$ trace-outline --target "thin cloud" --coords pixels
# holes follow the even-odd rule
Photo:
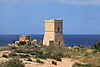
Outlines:
[[[79,5],[100,5],[100,0],[55,0],[58,1],[59,3],[66,4]]]
[[[16,2],[18,0],[0,0],[0,2]]]
[[[0,2],[30,2],[34,4],[35,3],[45,3],[52,2],[57,3],[66,4],[79,5],[100,5],[100,0],[0,0]]]
[[[85,1],[81,0],[82,1],[78,0],[73,0],[69,2],[67,2],[68,4],[81,5],[100,5],[100,0],[83,0]]]

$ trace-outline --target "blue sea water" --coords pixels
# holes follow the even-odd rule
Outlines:
[[[97,42],[100,41],[100,35],[64,35],[65,44],[68,46],[79,45],[91,46]],[[19,35],[0,35],[0,45],[4,45],[4,46],[10,43],[13,43],[13,40],[18,41],[19,39]],[[43,40],[43,35],[32,35],[32,38],[35,39]]]

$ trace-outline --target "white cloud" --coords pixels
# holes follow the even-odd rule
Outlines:
[[[66,3],[70,4],[81,5],[100,5],[100,0],[73,0],[69,2]]]
[[[100,5],[100,0],[55,0],[58,1],[60,3],[67,4],[80,5]]]
[[[45,3],[52,2],[56,3],[67,4],[80,5],[100,5],[100,0],[0,0],[0,2],[27,2],[40,3]]]

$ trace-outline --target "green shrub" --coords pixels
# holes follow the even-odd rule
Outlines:
[[[13,49],[17,49],[17,47],[13,46],[14,47],[10,47]]]
[[[23,51],[21,50],[15,50],[16,53],[23,53]]]
[[[27,61],[32,61],[32,59],[30,58],[28,58]]]
[[[44,64],[44,62],[38,59],[35,61],[38,63]]]
[[[51,57],[57,61],[61,61],[63,60],[59,57],[55,56]]]
[[[24,41],[20,41],[19,44],[19,46],[24,45],[27,43]]]
[[[46,58],[51,58],[52,60],[52,58],[51,54],[47,53],[49,54],[46,54]]]
[[[57,53],[57,56],[62,57],[64,57],[63,51],[62,53]]]
[[[25,53],[31,54],[33,51],[27,50],[22,52]]]
[[[33,55],[37,55],[39,54],[35,51],[34,50],[33,52],[29,54]]]
[[[30,54],[34,51],[29,50],[25,50],[17,49],[19,50],[15,50],[15,52],[20,53],[25,53]]]
[[[52,64],[57,65],[57,62],[53,61],[52,60]]]
[[[30,56],[29,55],[25,55],[19,54],[18,56],[21,58],[29,58]]]
[[[45,59],[47,59],[47,56],[42,54],[43,55],[38,55],[38,58]]]
[[[84,64],[76,63],[71,67],[92,67],[92,66],[88,64]]]
[[[100,41],[95,44],[93,46],[96,50],[100,52]]]
[[[18,55],[14,52],[11,52],[9,55],[9,57],[14,57]]]
[[[64,57],[70,58],[72,56],[70,54],[66,54],[66,56]]]
[[[8,55],[2,55],[2,57],[7,58],[8,58]]]
[[[0,67],[24,67],[24,64],[22,63],[23,62],[18,59],[18,58],[14,58],[8,61],[4,62],[2,62],[0,63]]]

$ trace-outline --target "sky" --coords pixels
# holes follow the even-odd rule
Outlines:
[[[0,34],[44,34],[44,20],[47,19],[62,19],[64,20],[63,25],[63,33],[66,34],[100,34],[100,0],[0,0]]]

